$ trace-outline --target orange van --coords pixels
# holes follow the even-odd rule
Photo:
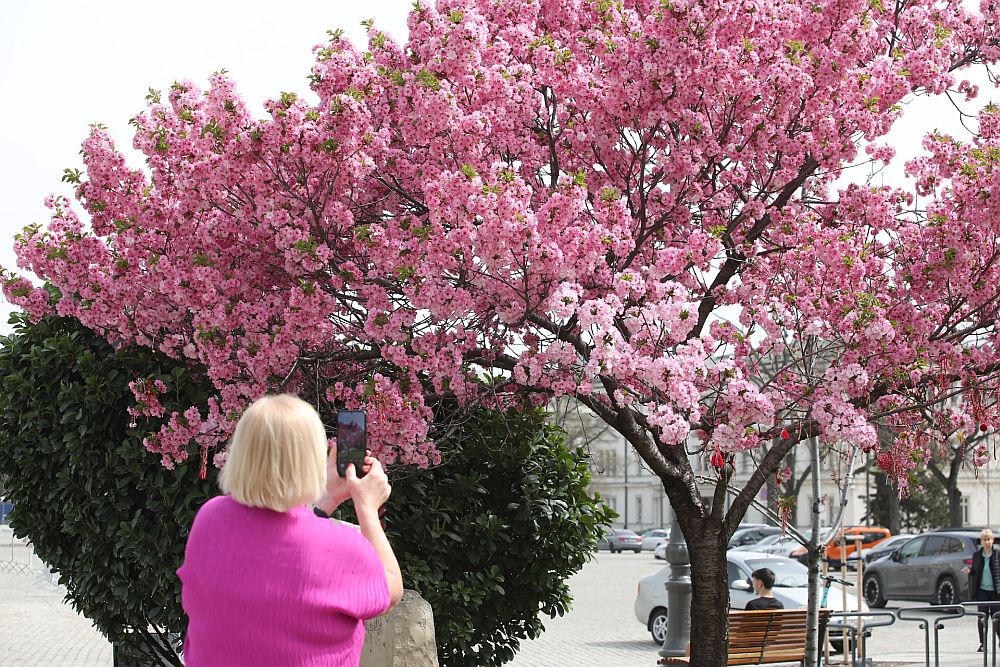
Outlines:
[[[891,532],[887,528],[875,526],[851,526],[840,531],[826,544],[826,557],[831,568],[840,568],[842,560],[853,554],[858,547],[859,540],[850,538],[858,535],[862,536],[860,543],[860,548],[865,549],[872,547],[891,537]],[[841,534],[847,538],[843,553],[841,547]]]

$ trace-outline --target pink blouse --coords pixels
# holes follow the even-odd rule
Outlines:
[[[184,562],[178,573],[182,583],[182,605],[190,620],[183,653],[187,667],[221,667],[280,666],[323,667],[357,666],[364,639],[364,621],[387,611],[390,601],[384,570],[374,549],[356,529],[316,517],[308,507],[301,506],[284,513],[244,506],[227,496],[218,496],[205,503],[198,511],[187,542]]]

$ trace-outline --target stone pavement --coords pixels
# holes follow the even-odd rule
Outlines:
[[[67,604],[63,602],[63,591],[40,576],[21,572],[0,572],[0,667],[110,667],[112,663],[112,646],[93,626],[89,620],[78,614]]]
[[[633,607],[638,579],[666,566],[662,561],[656,561],[649,552],[613,554],[602,552],[569,582],[575,600],[572,610],[563,617],[545,620],[546,631],[539,639],[526,642],[510,665],[514,667],[546,667],[599,664],[603,667],[653,667],[657,658],[657,649],[644,625],[635,618]],[[898,667],[924,664],[924,636],[914,623],[898,624],[887,628],[875,628],[869,644],[869,656],[874,658],[874,667]],[[983,667],[983,656],[975,652],[978,642],[975,619],[961,618],[946,622],[941,638],[940,667]],[[842,656],[832,655],[829,665],[833,667],[844,664]]]
[[[562,617],[545,620],[546,632],[537,640],[525,642],[511,667],[555,667],[598,664],[604,667],[654,667],[658,652],[643,624],[634,617],[633,606],[638,579],[665,566],[648,554],[610,554],[603,551],[569,582],[575,599],[572,611]],[[25,568],[4,568],[4,553],[0,544],[0,667],[112,667],[111,646],[90,623],[62,601],[62,590],[37,574],[29,574]],[[924,635],[913,623],[875,629],[868,648],[876,667],[899,667],[924,664]],[[974,618],[963,618],[946,621],[942,636],[941,667],[981,667],[983,655],[975,653],[977,638]],[[830,667],[843,664],[839,656],[832,656]]]

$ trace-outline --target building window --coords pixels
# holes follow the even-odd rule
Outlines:
[[[969,496],[962,496],[960,501],[960,505],[962,518],[962,524],[966,526],[970,525],[969,506]]]
[[[635,499],[635,506],[636,522],[640,524],[644,522],[643,511],[643,501],[642,496],[636,494]]]
[[[616,452],[607,450],[604,451],[604,469],[606,474],[610,476],[617,476],[617,459]]]

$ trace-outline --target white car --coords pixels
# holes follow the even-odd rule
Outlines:
[[[650,529],[641,533],[642,539],[642,551],[654,551],[659,545],[668,541],[670,535],[669,530],[660,528],[661,529]]]
[[[806,608],[808,596],[808,569],[799,562],[789,558],[758,552],[730,550],[727,554],[730,606],[734,610],[742,610],[750,600],[755,598],[750,581],[750,574],[758,568],[767,567],[775,573],[774,597],[782,602],[786,609]],[[637,620],[646,625],[656,645],[662,645],[665,638],[668,611],[665,584],[669,576],[669,565],[656,573],[640,578],[634,609]],[[826,607],[836,611],[843,611],[842,593],[838,585],[829,591]],[[847,611],[858,610],[858,597],[848,592],[847,597]],[[843,639],[833,636],[830,642],[835,651],[841,651],[843,644]],[[861,610],[867,610],[862,601]]]

